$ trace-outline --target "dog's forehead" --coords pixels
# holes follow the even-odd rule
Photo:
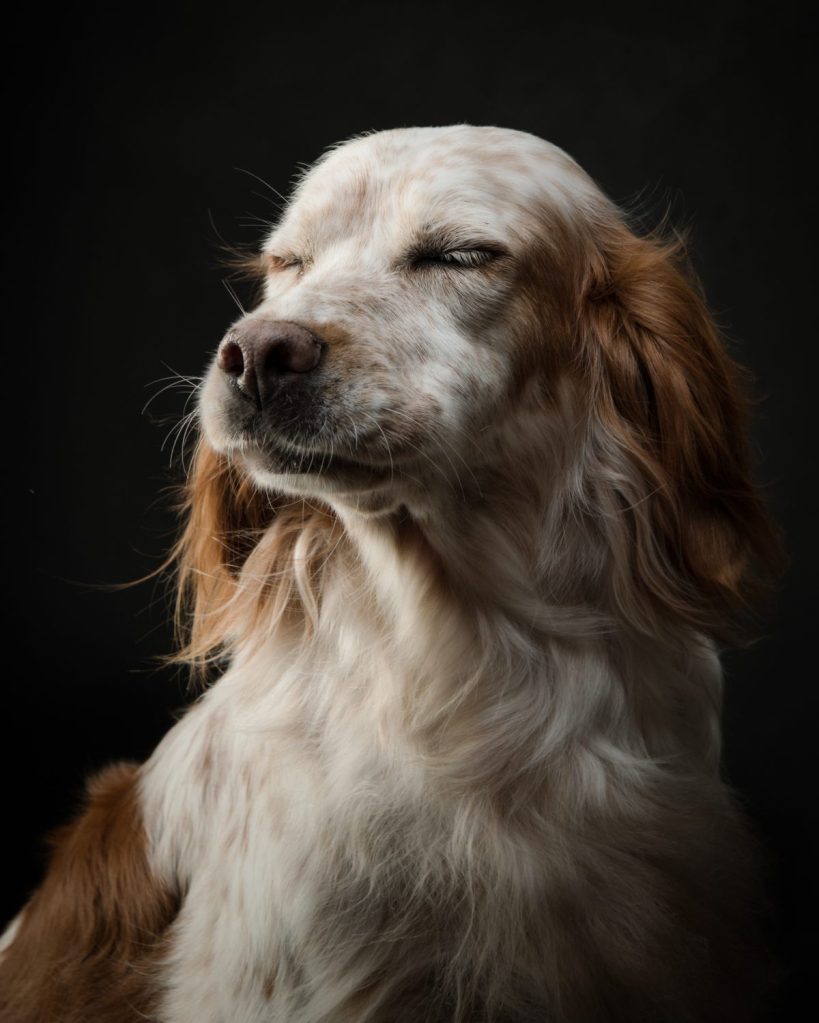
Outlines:
[[[378,220],[410,227],[440,218],[484,221],[498,228],[514,228],[538,203],[549,201],[571,207],[594,186],[577,164],[557,147],[531,134],[504,128],[459,125],[442,128],[408,128],[378,132],[354,138],[331,149],[300,180],[280,228],[329,235],[337,231],[363,230]]]

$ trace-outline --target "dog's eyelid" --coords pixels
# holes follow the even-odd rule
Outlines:
[[[483,250],[494,252],[505,252],[505,246],[497,240],[487,237],[482,237],[480,233],[473,234],[462,231],[436,231],[429,234],[425,233],[416,239],[411,246],[412,251],[460,251]]]
[[[404,265],[415,269],[432,266],[452,267],[462,269],[474,269],[486,266],[509,254],[504,248],[496,244],[478,243],[480,244],[468,244],[421,246],[414,248],[404,260]]]

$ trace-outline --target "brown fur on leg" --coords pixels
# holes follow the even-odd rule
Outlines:
[[[98,774],[89,785],[85,810],[75,821],[59,830],[53,838],[53,851],[46,878],[24,910],[16,936],[0,962],[0,1019],[5,1023],[108,1023],[125,1023],[145,1019],[155,986],[153,967],[160,953],[162,935],[177,913],[178,901],[150,871],[137,784],[137,767],[119,763]]]

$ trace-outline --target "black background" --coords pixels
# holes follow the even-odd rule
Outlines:
[[[3,693],[7,816],[1,917],[12,916],[43,870],[42,836],[70,813],[86,773],[115,758],[145,758],[188,699],[184,679],[155,660],[172,649],[166,589],[160,581],[117,592],[100,585],[133,580],[158,566],[174,534],[169,484],[181,478],[180,447],[161,446],[184,406],[185,389],[171,388],[140,412],[170,373],[199,374],[236,311],[218,265],[218,239],[249,243],[276,212],[272,194],[247,171],[286,193],[297,164],[314,160],[326,146],[361,130],[465,121],[525,129],[563,146],[616,201],[638,206],[655,220],[669,203],[677,223],[693,227],[693,257],[719,320],[763,397],[753,425],[759,477],[785,530],[791,562],[785,588],[754,645],[726,655],[726,774],[737,788],[767,851],[769,886],[778,915],[774,938],[789,975],[773,1018],[792,1019],[804,977],[816,862],[808,834],[815,786],[816,468],[815,164],[815,26],[738,3],[604,8],[474,3],[395,6],[361,3],[326,10],[306,4],[59,9],[46,17],[37,9],[17,10],[5,70],[15,61],[4,111],[10,207],[5,230],[7,297],[5,405],[14,410],[7,435],[22,466],[8,469],[14,517],[6,532],[7,668]]]

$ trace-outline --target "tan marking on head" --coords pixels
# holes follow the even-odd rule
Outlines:
[[[350,330],[334,322],[316,320],[305,318],[299,320],[299,325],[309,330],[321,340],[334,347],[354,345],[356,339],[352,335]]]

